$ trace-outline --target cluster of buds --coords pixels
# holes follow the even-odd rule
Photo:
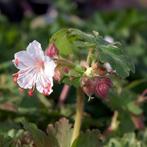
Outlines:
[[[81,83],[82,88],[83,86],[83,91],[84,91],[86,95],[90,96],[95,95],[101,98],[105,99],[107,96],[111,87],[112,87],[112,82],[110,78],[109,79],[108,75],[114,72],[112,72],[113,70],[110,64],[108,63],[106,63],[103,65],[96,63],[92,63],[91,67],[87,67],[86,69],[85,76],[82,78]],[[91,72],[86,72],[89,71]]]
[[[106,98],[108,94],[110,89],[112,86],[112,81],[107,77],[96,77],[92,78],[84,77],[82,80],[83,90],[88,96],[92,96],[94,94],[99,97],[104,98]]]

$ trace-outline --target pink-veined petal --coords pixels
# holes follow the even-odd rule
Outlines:
[[[35,86],[36,78],[37,80],[37,75],[36,71],[32,68],[27,68],[29,69],[21,70],[19,71],[18,74],[17,82],[20,87],[24,89],[30,89],[34,87]]]
[[[53,90],[52,89],[53,83],[53,79],[50,78],[50,79],[44,75],[39,75],[36,83],[36,88],[39,92],[44,94],[45,95],[50,95]]]
[[[12,61],[17,68],[20,69],[25,69],[25,68],[33,66],[35,63],[35,62],[31,56],[25,51],[21,51],[16,53],[15,53],[14,57],[14,61],[13,59]]]
[[[53,77],[54,75],[54,73],[56,65],[54,61],[50,58],[47,56],[45,56],[44,69],[44,73],[45,73],[47,77]]]
[[[29,44],[27,48],[27,51],[29,55],[33,57],[33,58],[38,60],[39,59],[44,60],[44,53],[41,47],[41,44],[37,41],[35,40]]]

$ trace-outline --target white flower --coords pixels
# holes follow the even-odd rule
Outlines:
[[[54,72],[56,65],[54,61],[49,57],[45,55],[41,47],[41,44],[35,40],[29,44],[26,50],[25,52],[25,50],[18,52],[14,55],[14,60],[12,61],[16,67],[16,68],[20,70],[15,74],[14,73],[14,78],[17,83],[21,88],[25,89],[29,89],[30,94],[31,96],[31,92],[34,90],[35,86],[37,90],[45,95],[49,95],[53,90],[52,91],[53,82],[53,78]]]
[[[109,43],[113,43],[114,41],[114,39],[110,36],[105,36],[104,39],[106,41]]]

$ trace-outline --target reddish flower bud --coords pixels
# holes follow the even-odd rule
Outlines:
[[[55,45],[54,43],[50,44],[49,46],[45,51],[45,55],[46,55],[52,58],[58,55],[58,50]]]
[[[110,79],[106,77],[104,78],[97,78],[96,81],[95,94],[100,97],[104,98],[107,97],[109,90],[112,86],[112,83]]]
[[[106,69],[100,65],[96,64],[98,63],[93,63],[92,66],[93,71],[97,76],[97,74],[101,76],[107,75],[106,74]]]
[[[104,76],[106,73],[106,72],[105,68],[101,67],[98,67],[97,71],[98,69],[98,73],[100,76]]]
[[[63,78],[64,74],[69,72],[69,68],[67,67],[63,67],[59,65],[60,66],[58,66],[55,68],[54,77],[53,77],[55,81],[59,82],[62,78]]]
[[[82,80],[82,86],[84,93],[88,95],[89,96],[93,95],[95,91],[95,85],[96,83],[94,79],[88,79],[88,77],[84,77]]]

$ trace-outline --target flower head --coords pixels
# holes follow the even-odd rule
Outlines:
[[[17,69],[19,69],[19,71],[15,74],[13,75],[14,79],[21,88],[25,89],[29,89],[29,94],[32,95],[32,91],[33,91],[35,87],[41,93],[48,95],[54,90],[52,90],[53,82],[54,70],[56,66],[55,62],[49,57],[45,55],[41,47],[41,44],[35,40],[28,45],[27,49],[19,52],[15,53],[13,62]]]

